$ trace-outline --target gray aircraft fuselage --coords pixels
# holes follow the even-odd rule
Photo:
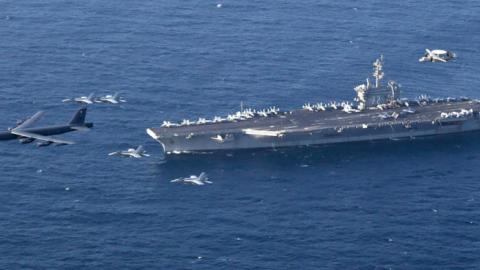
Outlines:
[[[58,125],[54,126],[51,126],[34,128],[30,128],[22,129],[22,131],[33,133],[46,136],[55,135],[71,132],[77,130],[75,125]],[[0,135],[0,140],[11,140],[15,139],[22,138],[22,136],[19,136],[7,131],[8,132],[1,132]],[[80,126],[82,127],[91,128],[93,127],[93,123],[85,123]]]

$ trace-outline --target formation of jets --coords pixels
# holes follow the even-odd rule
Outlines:
[[[39,147],[53,144],[60,145],[73,144],[73,142],[52,137],[50,136],[78,130],[88,129],[92,127],[93,123],[85,123],[86,108],[81,108],[75,115],[74,119],[67,124],[54,126],[33,128],[32,125],[43,116],[44,112],[40,111],[31,117],[25,120],[17,121],[15,128],[9,128],[7,132],[0,133],[0,140],[9,140],[18,139],[22,144],[30,143],[36,140]],[[212,121],[201,117],[196,121],[185,119],[180,124],[165,121],[161,127],[181,126],[185,125],[202,124],[230,121],[238,121],[252,118],[257,116],[266,117],[270,115],[275,115],[279,113],[279,108],[272,107],[265,110],[257,110],[248,109],[229,115],[225,118],[215,116]],[[94,93],[84,96],[61,100],[63,102],[71,102],[83,104],[105,103],[112,104],[117,104],[127,102],[117,92],[112,95],[107,95],[96,97]],[[431,50],[426,48],[424,56],[419,59],[420,62],[447,62],[456,58],[456,54],[450,51],[439,49]],[[355,111],[350,103],[337,103],[333,102],[326,104],[320,103],[312,105],[308,103],[303,106],[303,109],[314,111],[333,109],[341,109],[347,112]],[[129,149],[125,151],[119,151],[108,154],[139,158],[149,156],[141,145],[136,149]],[[218,136],[211,139],[222,142],[228,139]],[[398,117],[395,115],[391,115],[381,114],[380,117],[385,118]],[[413,112],[403,110],[401,114],[414,113]],[[189,177],[183,180],[189,181],[196,178]]]
[[[25,144],[31,143],[37,141],[37,146],[40,147],[47,146],[52,144],[59,145],[67,145],[74,144],[74,142],[54,137],[51,136],[79,130],[87,130],[93,127],[93,123],[86,123],[85,120],[87,109],[88,108],[84,107],[77,111],[72,119],[69,123],[62,125],[57,125],[42,127],[32,127],[44,114],[43,110],[38,112],[29,118],[17,121],[14,127],[8,128],[6,132],[0,132],[0,140],[12,140],[17,139],[20,143]],[[70,99],[64,99],[63,102],[73,102],[82,104],[105,103],[116,104],[126,102],[125,100],[120,97],[118,92],[113,95],[107,95],[99,97],[95,97],[94,92],[87,96],[83,96]],[[111,155],[115,155],[126,156],[136,158],[146,157],[150,156],[143,148],[143,146],[140,146],[136,149],[129,149],[125,151],[119,151],[108,154]]]
[[[73,102],[83,104],[105,103],[113,104],[117,104],[126,102],[126,100],[121,97],[120,98],[119,92],[116,92],[116,93],[112,95],[108,95],[97,97],[95,97],[95,93],[92,93],[88,96],[84,96],[62,100],[62,102]]]
[[[206,173],[202,172],[199,176],[193,175],[192,175],[189,177],[183,177],[172,180],[169,182],[175,183],[179,182],[180,183],[196,185],[199,185],[212,184],[212,182],[208,180]]]
[[[424,56],[419,59],[419,62],[447,62],[456,58],[456,54],[450,51],[437,49],[436,50],[432,50],[426,49],[425,52]]]
[[[32,127],[44,114],[44,111],[39,111],[29,118],[17,121],[15,127],[9,128],[4,132],[0,132],[0,140],[17,140],[22,144],[27,144],[37,141],[37,147],[42,147],[52,145],[67,145],[74,144],[75,142],[58,138],[52,136],[80,130],[88,130],[93,127],[93,123],[89,123],[85,122],[87,110],[86,107],[78,110],[68,124],[38,127]],[[239,121],[259,116],[264,117],[279,114],[279,109],[275,107],[266,109],[257,111],[250,109],[242,110],[234,114],[229,115],[225,118],[216,116],[211,120],[200,118],[196,121],[185,119],[179,124],[166,121],[162,124],[162,127],[180,126],[186,125],[203,124],[230,121]],[[70,102],[89,105],[97,103],[112,104],[118,104],[126,102],[117,92],[112,95],[107,95],[96,97],[94,92],[89,95],[62,100],[62,102]],[[424,54],[419,60],[419,62],[447,62],[456,59],[456,54],[450,51],[438,49],[432,50],[426,49]],[[331,109],[335,110],[339,109],[348,113],[356,111],[351,103],[345,102],[340,103],[333,102],[325,104],[321,103],[313,104],[308,103],[303,106],[303,109],[311,111],[323,111]],[[183,177],[172,180],[169,182],[195,185],[201,185],[212,184],[204,171],[199,176],[193,175],[187,177]],[[150,156],[140,144],[136,149],[130,148],[126,150],[113,152],[108,154],[110,156],[116,156],[136,158],[137,159]],[[397,118],[402,115],[415,113],[415,109],[407,108],[398,113],[382,113],[377,116],[383,119]],[[462,117],[466,115],[473,114],[472,110],[462,110],[458,112],[442,113],[440,118],[455,118]],[[259,130],[246,130],[245,133],[249,134],[265,136],[279,136],[279,134],[271,134],[267,131]],[[232,138],[217,135],[211,139],[221,142],[227,141]],[[362,124],[362,128],[368,128],[368,124]]]
[[[113,153],[109,153],[110,156],[118,155],[119,156],[137,158],[147,157],[151,156],[142,148],[144,147],[140,145],[139,147],[135,149],[133,148],[128,149],[128,150],[112,152]]]
[[[0,132],[0,140],[13,140],[17,139],[20,143],[25,144],[31,143],[37,141],[37,146],[40,147],[48,146],[53,144],[58,145],[69,145],[75,142],[53,137],[51,136],[81,130],[88,130],[93,127],[93,123],[85,122],[87,108],[85,107],[78,110],[67,124],[39,127],[32,127],[36,122],[41,119],[44,114],[44,111],[39,111],[29,118],[17,121],[15,127],[8,128],[6,132]],[[112,156],[117,155],[119,156],[137,158],[148,157],[150,156],[140,144],[136,149],[132,148],[122,151],[113,152],[108,155]],[[207,175],[203,172],[198,176],[193,175],[185,178],[178,178],[171,181],[172,182],[181,182],[185,184],[199,185],[212,184],[208,179]]]
[[[37,146],[40,147],[51,145],[51,144],[62,145],[74,144],[74,142],[53,137],[50,135],[56,135],[81,130],[87,130],[93,127],[93,123],[86,123],[85,120],[87,109],[85,108],[80,108],[75,114],[69,123],[62,125],[57,125],[42,127],[31,127],[44,115],[43,111],[38,112],[28,119],[18,121],[15,127],[9,129],[5,132],[0,133],[0,140],[12,140],[17,139],[20,143],[25,144],[34,142],[35,140],[38,141]]]
[[[31,143],[37,141],[37,146],[40,147],[48,146],[53,144],[58,145],[67,145],[74,144],[75,142],[57,138],[51,136],[81,130],[88,130],[93,127],[93,123],[85,122],[87,108],[85,107],[78,110],[67,124],[38,127],[32,127],[36,122],[41,119],[44,114],[44,111],[39,111],[29,118],[17,121],[15,127],[8,128],[6,132],[0,132],[0,140],[13,140],[17,139],[20,143],[25,144]],[[117,155],[119,156],[137,158],[148,157],[150,156],[140,144],[136,149],[132,148],[122,151],[113,152],[108,155],[112,156]],[[193,175],[185,178],[178,178],[171,181],[172,182],[181,182],[185,184],[199,185],[212,184],[208,179],[207,175],[203,172],[198,176]]]

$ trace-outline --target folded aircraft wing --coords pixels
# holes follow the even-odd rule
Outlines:
[[[70,141],[53,138],[54,137],[45,136],[33,133],[20,130],[19,130],[16,128],[11,131],[11,133],[19,136],[36,139],[38,140],[51,142],[59,144],[74,144],[74,142]]]
[[[16,129],[23,129],[28,127],[32,125],[36,122],[43,116],[44,112],[45,111],[39,111],[32,116],[26,120],[18,126],[17,125]]]

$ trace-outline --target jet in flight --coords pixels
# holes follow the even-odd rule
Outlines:
[[[205,172],[202,172],[199,176],[193,175],[189,177],[184,177],[175,179],[170,181],[170,182],[174,183],[177,182],[181,182],[185,184],[202,185],[208,184],[212,184],[212,182],[208,180],[208,178]]]
[[[425,52],[424,56],[419,59],[419,62],[446,62],[452,60],[456,58],[456,54],[450,51],[442,50],[432,50],[426,49]]]
[[[123,151],[118,151],[110,153],[109,154],[110,156],[117,155],[127,157],[140,158],[145,157],[149,157],[150,155],[142,148],[144,147],[140,145],[137,149],[131,148],[127,150]]]
[[[31,127],[35,123],[43,116],[44,112],[40,111],[31,117],[25,120],[17,121],[17,125],[13,128],[9,128],[7,132],[0,132],[0,140],[11,140],[18,139],[20,143],[24,144],[31,143],[36,140],[38,141],[37,146],[40,147],[47,146],[51,144],[62,145],[74,144],[74,142],[56,138],[50,136],[81,130],[87,130],[93,127],[93,123],[86,123],[85,120],[87,109],[86,108],[82,108],[77,111],[72,119],[68,124],[43,127]]]
[[[92,93],[88,96],[84,96],[75,98],[67,99],[62,100],[62,102],[73,102],[83,104],[93,104],[95,102],[94,97],[94,93]]]
[[[104,103],[117,104],[127,102],[121,97],[120,97],[118,92],[117,92],[113,95],[108,95],[100,97],[99,98],[95,100],[95,102],[100,103]]]

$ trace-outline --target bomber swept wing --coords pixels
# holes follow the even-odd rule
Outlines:
[[[44,115],[44,111],[39,111],[32,116],[16,127],[14,128],[17,129],[22,129],[27,128],[29,127],[35,123]]]
[[[11,127],[5,132],[0,132],[0,140],[13,140],[18,139],[19,142],[23,144],[27,144],[36,140],[38,141],[37,146],[40,147],[47,146],[52,144],[65,145],[75,144],[74,142],[54,137],[53,136],[70,132],[89,129],[93,127],[93,123],[89,123],[85,122],[86,112],[86,107],[82,107],[76,111],[72,119],[67,124],[50,126],[33,126],[43,115],[44,111],[39,111],[32,116],[25,120],[17,121],[15,127]]]
[[[39,140],[49,142],[60,144],[75,144],[75,143],[71,141],[63,140],[55,138],[49,136],[45,136],[38,134],[33,133],[21,130],[18,130],[18,128],[16,128],[12,130],[11,133],[20,136],[30,138]]]

